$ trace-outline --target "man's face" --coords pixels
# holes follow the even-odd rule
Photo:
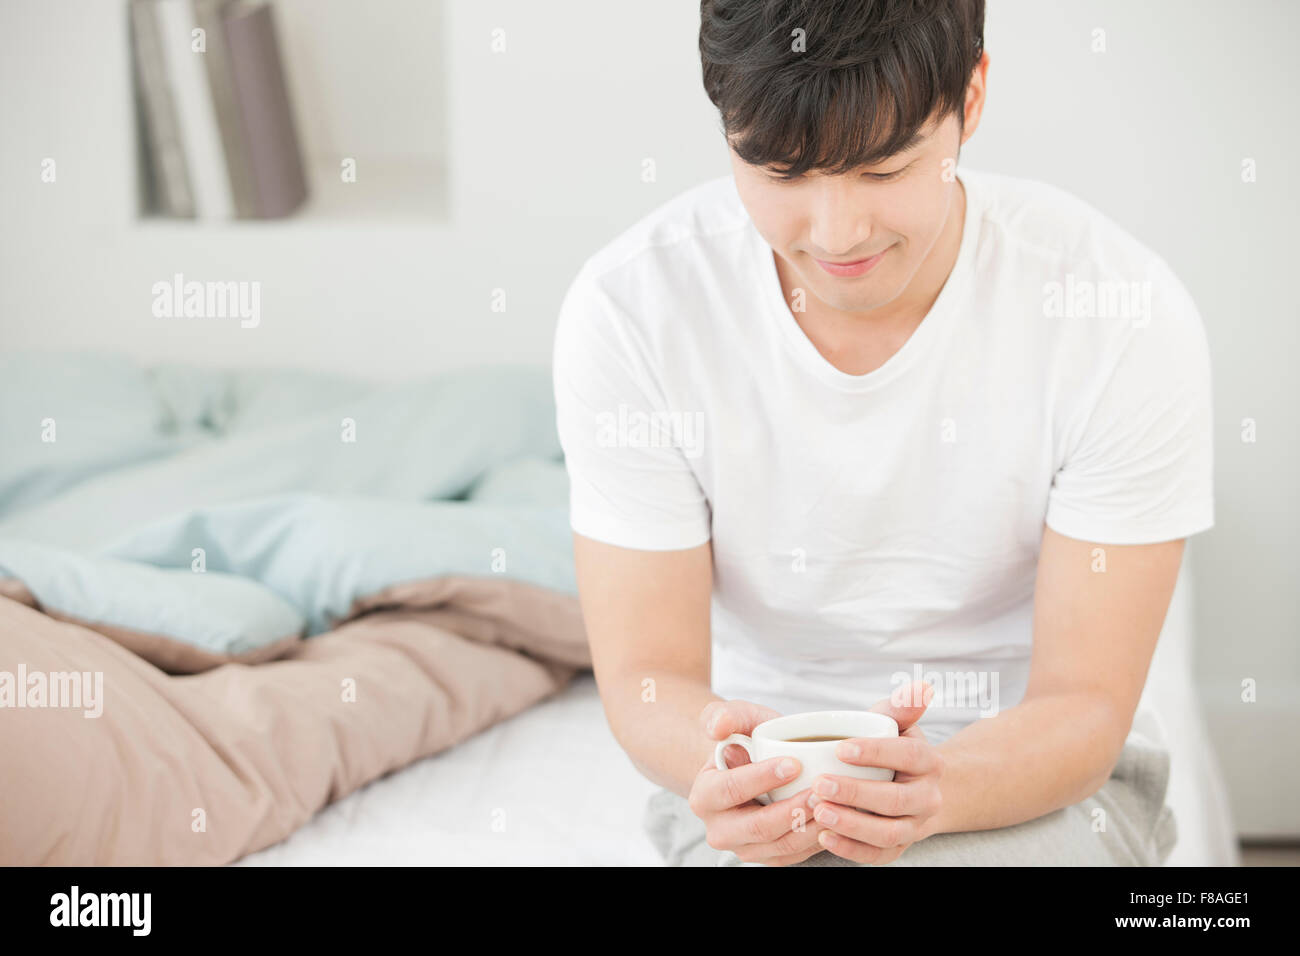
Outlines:
[[[731,159],[739,195],[760,234],[796,275],[795,285],[831,308],[854,313],[868,312],[892,302],[906,289],[943,231],[956,192],[955,163],[961,138],[957,116],[950,114],[942,122],[922,128],[922,139],[910,149],[877,164],[839,176],[815,172],[786,183],[766,169],[745,164],[732,150]]]

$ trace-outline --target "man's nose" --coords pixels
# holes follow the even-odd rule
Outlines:
[[[871,218],[869,212],[861,206],[861,199],[842,176],[825,176],[818,184],[811,211],[810,241],[815,249],[829,257],[837,259],[859,254],[868,254],[871,234]]]

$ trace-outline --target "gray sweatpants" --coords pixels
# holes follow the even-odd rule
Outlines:
[[[1097,793],[1079,803],[1026,822],[1001,829],[937,834],[912,845],[889,866],[1151,866],[1163,864],[1176,842],[1177,832],[1173,812],[1165,803],[1169,774],[1169,753],[1162,741],[1135,731],[1129,737],[1110,779]],[[646,831],[669,866],[741,866],[748,865],[729,851],[716,850],[706,844],[704,823],[692,813],[685,799],[666,789],[650,797],[645,816]],[[824,850],[796,866],[860,866]]]

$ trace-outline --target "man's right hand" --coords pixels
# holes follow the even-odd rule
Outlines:
[[[812,816],[807,800],[811,790],[806,789],[789,798],[763,806],[755,798],[794,779],[802,771],[798,760],[785,756],[718,770],[712,756],[696,777],[689,796],[690,809],[706,824],[708,846],[732,852],[743,861],[778,866],[801,862],[821,851],[817,833],[824,829]],[[700,715],[706,737],[719,742],[733,733],[750,734],[758,724],[781,715],[775,710],[745,701],[711,701]]]

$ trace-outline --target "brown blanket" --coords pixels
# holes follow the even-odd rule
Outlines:
[[[102,714],[92,718],[83,707],[0,706],[0,864],[123,865],[222,864],[282,840],[325,806],[378,777],[440,751],[554,693],[590,662],[577,599],[511,580],[449,577],[394,586],[358,604],[350,620],[329,633],[287,645],[281,658],[256,664],[226,663],[198,674],[170,675],[92,627],[50,618],[13,590],[0,599],[0,674],[102,673]]]

